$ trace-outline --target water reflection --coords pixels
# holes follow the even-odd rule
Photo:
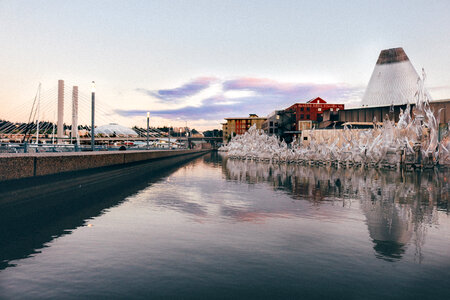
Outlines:
[[[293,199],[306,200],[315,205],[319,206],[328,203],[342,202],[342,206],[353,206],[357,205],[364,215],[376,257],[389,261],[395,261],[402,258],[409,244],[414,244],[415,257],[419,262],[423,259],[421,249],[425,241],[426,234],[429,227],[438,224],[438,211],[448,212],[448,203],[450,188],[448,181],[449,172],[424,172],[406,173],[368,169],[339,169],[323,167],[313,167],[289,164],[274,164],[228,159],[224,164],[223,172],[228,180],[243,181],[251,184],[260,183],[270,184],[276,190],[281,190],[289,194]]]
[[[450,222],[443,199],[449,188],[434,174],[418,177],[388,173],[355,173],[346,171],[311,168],[288,170],[263,170],[264,179],[255,173],[251,165],[237,165],[238,170],[229,170],[230,164],[212,152],[186,164],[160,165],[151,164],[78,177],[39,185],[39,192],[34,191],[32,201],[41,204],[24,211],[9,209],[9,216],[1,203],[8,198],[0,184],[0,221],[7,229],[0,228],[0,258],[18,266],[0,270],[0,298],[53,298],[57,299],[136,298],[198,298],[297,298],[299,294],[308,299],[406,299],[421,298],[444,299],[450,292],[446,280],[449,270],[448,237]],[[415,248],[419,259],[423,250],[424,258],[420,265],[413,261]],[[16,188],[16,200],[30,202]],[[36,185],[21,187],[30,193]],[[93,224],[92,228],[85,227],[87,223]]]
[[[49,242],[63,235],[70,233],[78,227],[85,225],[88,220],[104,213],[110,208],[122,202],[128,197],[146,188],[151,184],[172,173],[198,155],[193,155],[166,159],[145,163],[133,164],[126,167],[113,167],[95,171],[90,171],[5,182],[0,182],[0,270],[12,266],[11,261],[27,257],[40,251]]]

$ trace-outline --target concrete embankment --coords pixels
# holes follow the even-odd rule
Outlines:
[[[11,261],[28,257],[54,239],[80,226],[86,225],[87,220],[100,215],[107,209],[117,205],[131,196],[172,174],[196,159],[207,162],[216,154],[197,151],[191,151],[187,154],[178,155],[132,163],[82,170],[74,172],[65,172],[52,175],[31,177],[14,180],[0,181],[0,271],[9,266]],[[148,201],[156,200],[149,197]]]
[[[211,150],[151,150],[145,151],[119,151],[97,152],[80,152],[58,153],[38,153],[16,154],[0,154],[0,181],[24,178],[54,174],[106,167],[111,166],[125,165],[133,163],[172,157],[183,155],[207,152]]]

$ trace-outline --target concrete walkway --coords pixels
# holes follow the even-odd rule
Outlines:
[[[139,151],[135,150],[134,151],[74,152],[48,153],[4,154],[0,154],[0,181],[46,175],[82,170],[98,168],[117,165],[123,165],[136,162],[152,160],[189,154],[207,152],[211,150],[143,150]]]

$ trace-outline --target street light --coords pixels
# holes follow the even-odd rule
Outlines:
[[[150,112],[147,112],[147,151],[149,148],[149,124]]]
[[[170,140],[170,133],[171,129],[169,124],[168,133],[168,149],[170,150],[171,149]]]
[[[95,81],[92,81],[92,85],[91,102],[91,148],[93,152],[95,149],[95,94],[96,90]]]

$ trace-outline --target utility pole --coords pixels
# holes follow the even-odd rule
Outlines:
[[[95,151],[95,83],[96,82],[92,81],[92,85],[91,102],[91,144],[91,150],[94,151]]]
[[[149,124],[150,112],[147,112],[147,150],[149,150]]]

